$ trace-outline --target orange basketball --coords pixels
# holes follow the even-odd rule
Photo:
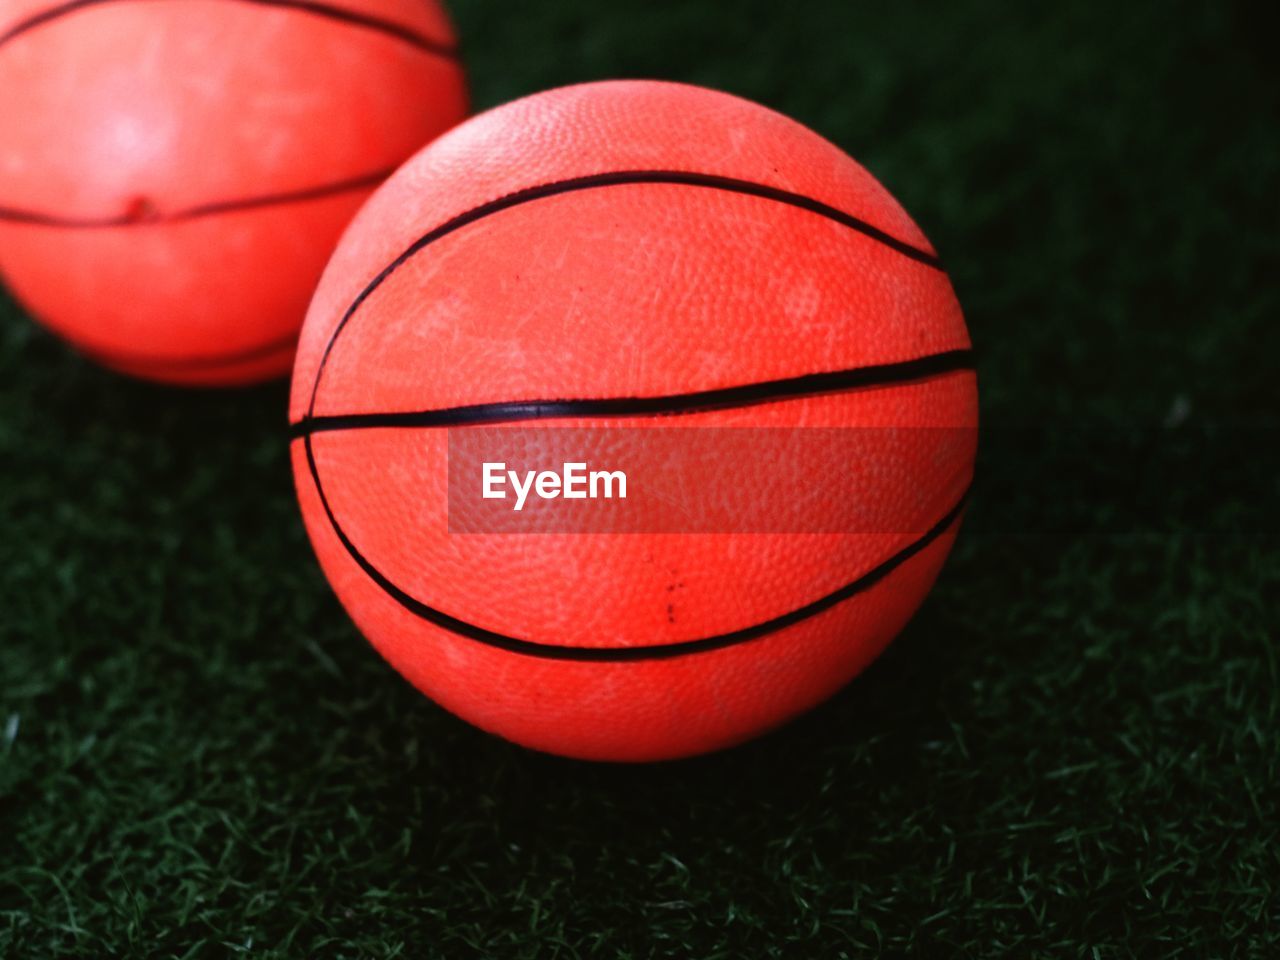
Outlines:
[[[640,761],[694,754],[741,742],[819,703],[865,667],[901,629],[929,590],[955,537],[972,473],[977,421],[976,383],[965,324],[950,283],[927,239],[880,184],[839,149],[784,116],[723,93],[676,84],[626,81],[581,85],[532,96],[472,119],[428,146],[378,190],[348,229],[321,281],[302,333],[291,392],[292,454],[302,512],[321,565],[352,618],[391,664],[429,697],[485,730],[538,749],[582,758]],[[597,451],[635,447],[650,430],[688,429],[693,451],[717,450],[726,430],[820,431],[874,438],[858,464],[829,457],[804,477],[780,461],[781,486],[757,472],[746,491],[840,521],[815,529],[459,530],[449,457],[478,432],[535,428],[586,430]],[[902,445],[899,439],[936,436],[950,440]]]
[[[451,27],[436,0],[189,0],[180,3],[133,0],[0,0],[0,205],[0,275],[34,315],[86,353],[113,368],[155,380],[193,384],[232,384],[281,375],[288,370],[308,300],[343,227],[376,185],[428,140],[465,117],[465,91]]]

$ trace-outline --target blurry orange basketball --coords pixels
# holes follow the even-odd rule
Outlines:
[[[288,370],[307,303],[340,232],[369,193],[413,152],[466,115],[464,82],[447,16],[435,0],[187,0],[182,2],[3,0],[0,9],[0,225],[0,275],[34,315],[86,353],[116,369],[156,380],[195,384],[228,384],[274,377]]]
[[[691,755],[744,741],[819,703],[865,667],[903,627],[929,590],[956,535],[972,473],[977,421],[976,383],[965,324],[947,276],[923,233],[873,177],[833,145],[778,113],[723,93],[676,84],[628,81],[581,85],[532,96],[471,119],[419,153],[374,195],[347,231],[318,288],[302,332],[291,397],[292,456],[303,515],[322,567],[356,624],[393,666],[435,701],[483,729],[537,749],[583,758],[638,761]],[[788,462],[752,476],[747,491],[848,525],[751,530],[656,527],[623,531],[459,529],[449,460],[476,431],[551,428],[592,430],[596,451],[621,450],[647,430],[696,430],[691,460],[729,429],[817,430],[877,438],[857,464],[834,458],[799,478]],[[900,456],[902,436],[951,437]],[[733,472],[733,456],[711,465]]]

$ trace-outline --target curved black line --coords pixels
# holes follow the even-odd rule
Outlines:
[[[337,537],[350,556],[374,583],[408,611],[454,634],[512,653],[548,659],[590,662],[627,662],[666,659],[716,650],[757,639],[813,617],[870,588],[929,545],[958,520],[970,495],[967,488],[952,508],[924,534],[861,576],[823,597],[772,619],[730,632],[692,640],[633,647],[573,647],[535,642],[499,633],[459,619],[418,600],[394,584],[360,553],[338,524],[319,480],[311,436],[304,441],[309,470],[322,506]]]
[[[134,227],[181,222],[232,212],[239,212],[267,206],[291,204],[330,197],[357,190],[375,187],[388,178],[396,168],[392,167],[328,184],[253,197],[213,202],[169,213],[147,209],[110,218],[73,218],[22,210],[0,206],[0,221],[68,229],[100,229]]]
[[[401,24],[312,0],[235,0],[235,2],[290,9],[363,28],[372,29],[407,43],[427,53],[452,60],[458,59],[458,52],[455,46],[422,35]],[[70,0],[65,3],[42,11],[20,22],[0,37],[0,46],[38,27],[84,9],[111,3],[118,0]]]
[[[445,427],[558,418],[602,418],[682,415],[728,408],[736,408],[840,391],[903,384],[947,373],[975,369],[971,349],[955,349],[909,360],[665,396],[543,400],[486,403],[417,411],[307,416],[289,427],[292,439],[316,433],[355,429]]]
[[[937,270],[943,269],[936,255],[916,247],[891,235],[869,223],[810,197],[754,182],[703,173],[657,170],[638,170],[609,172],[569,179],[523,189],[480,205],[458,215],[420,237],[378,273],[354,299],[335,326],[318,364],[307,416],[314,415],[319,385],[330,354],[337,339],[358,308],[404,263],[430,244],[468,225],[493,214],[539,199],[582,190],[629,184],[668,184],[710,188],[772,200],[815,213],[856,231],[917,262]]]
[[[138,370],[206,370],[256,361],[296,347],[298,332],[257,346],[223,354],[190,355],[179,357],[165,357],[150,355],[137,355],[83,346],[79,348],[84,354],[107,363]]]

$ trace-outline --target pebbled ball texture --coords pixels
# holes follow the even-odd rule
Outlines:
[[[834,390],[665,418],[565,418],[554,423],[632,429],[648,425],[951,428],[963,439],[935,457],[861,465],[889,478],[860,489],[848,464],[835,464],[805,491],[821,509],[877,518],[865,533],[449,534],[446,428],[358,425],[358,417],[503,402],[670,396],[966,352],[970,341],[952,288],[923,235],[881,185],[840,150],[786,117],[724,93],[669,83],[617,81],[543,92],[476,117],[425,148],[376,193],[349,227],[323,277],[302,332],[291,395],[292,455],[302,512],[320,562],[346,608],[377,650],[426,695],[483,729],[537,749],[583,758],[636,761],[678,757],[726,747],[772,728],[830,696],[869,663],[904,625],[930,588],[953,541],[972,471],[977,421],[976,378],[967,364],[862,389]],[[636,170],[695,176],[678,182],[634,182]],[[320,430],[321,418],[353,416],[350,427]],[[837,217],[777,197],[783,194],[815,201]],[[853,229],[838,216],[857,217],[870,229]]]
[[[378,183],[425,143],[466,116],[466,97],[451,26],[437,0],[184,0],[180,2],[0,0],[0,89],[7,93],[0,119],[0,276],[35,316],[89,355],[119,370],[162,382],[233,385],[287,373],[310,295],[342,230]]]

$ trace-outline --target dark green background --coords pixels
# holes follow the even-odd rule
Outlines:
[[[554,84],[613,76],[658,76],[727,88],[798,117],[858,157],[901,199],[935,242],[952,273],[978,347],[988,445],[974,509],[937,590],[888,655],[832,702],[781,732],[723,755],[662,766],[615,768],[540,757],[472,730],[413,692],[357,637],[314,564],[294,504],[286,456],[283,385],[229,394],[170,391],[127,381],[89,365],[4,305],[0,361],[0,956],[831,958],[882,955],[1077,957],[1280,955],[1280,837],[1277,632],[1280,544],[1272,508],[1280,352],[1277,25],[1266,4],[898,4],[556,0],[530,4],[455,3],[479,108]],[[1142,469],[1155,479],[1138,523],[1109,495]],[[1224,448],[1217,430],[1244,425],[1246,441]],[[1034,428],[1021,460],[1012,425]],[[1209,462],[1192,437],[1219,437]],[[1159,505],[1172,490],[1185,495],[1173,514]]]

